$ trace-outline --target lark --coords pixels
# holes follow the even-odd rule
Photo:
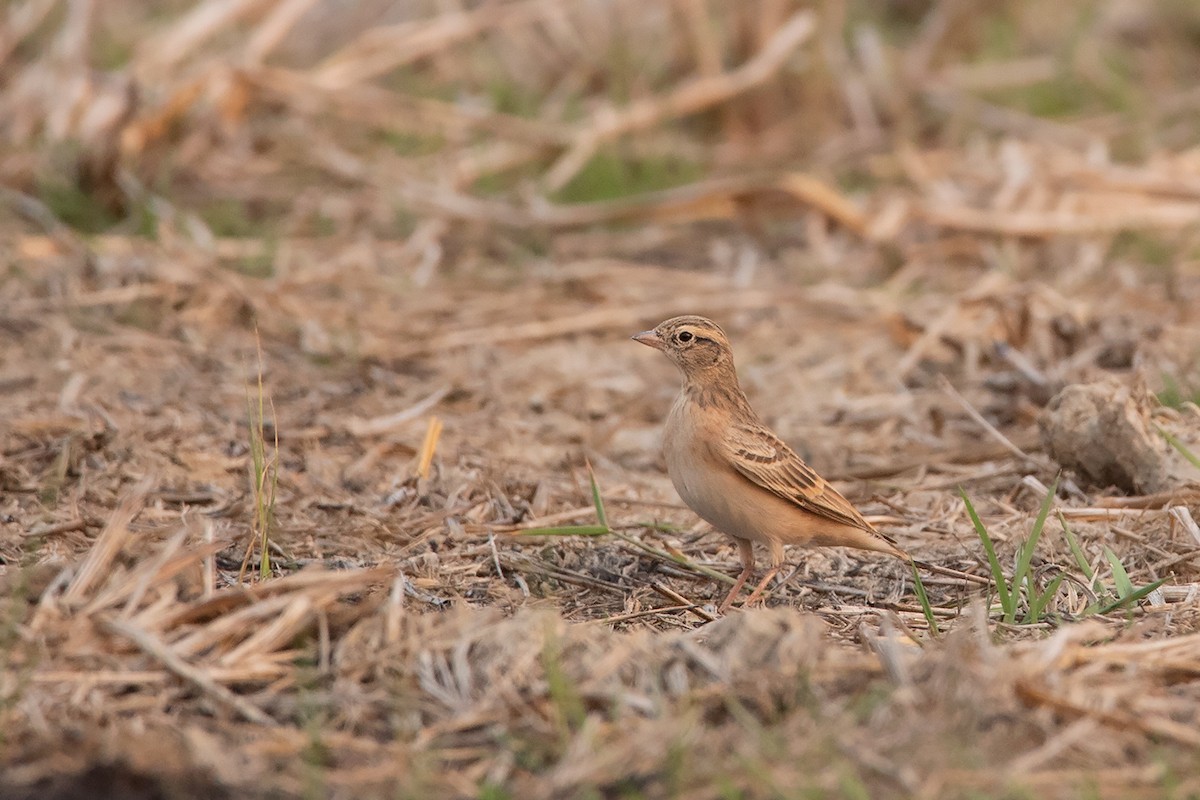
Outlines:
[[[864,519],[851,503],[812,469],[791,448],[761,422],[740,387],[728,338],[719,326],[705,317],[688,315],[669,319],[631,338],[665,353],[683,373],[683,388],[667,416],[664,433],[664,453],[670,478],[682,500],[700,517],[736,541],[743,569],[718,611],[726,612],[755,570],[753,544],[764,544],[770,552],[771,568],[743,605],[753,605],[784,563],[784,546],[843,546],[878,552],[911,562],[909,555]]]

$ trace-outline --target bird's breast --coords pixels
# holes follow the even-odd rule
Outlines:
[[[664,434],[664,453],[670,478],[681,499],[699,516],[726,534],[748,539],[760,539],[761,535],[752,523],[755,516],[755,497],[759,492],[752,490],[730,466],[722,462],[718,454],[719,438],[722,434],[718,421],[695,407],[686,395],[681,395],[669,414]]]

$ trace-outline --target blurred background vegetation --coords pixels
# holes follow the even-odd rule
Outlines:
[[[407,239],[423,220],[454,221],[455,231],[424,230],[452,262],[467,241],[518,256],[565,229],[660,220],[731,220],[761,235],[803,225],[803,214],[758,214],[779,186],[771,178],[799,170],[818,184],[789,198],[828,211],[885,207],[881,188],[914,189],[924,196],[987,208],[996,193],[953,171],[962,163],[983,174],[992,160],[1010,184],[1067,151],[1097,168],[1137,165],[1200,143],[1200,6],[1188,0],[866,0],[714,2],[710,0],[613,0],[478,2],[255,0],[143,3],[121,0],[9,0],[0,34],[0,178],[12,206],[43,226],[60,222],[75,233],[170,239],[217,254],[237,253],[231,264],[260,276],[273,273],[275,247],[246,253],[221,241],[357,234]],[[1146,262],[1167,259],[1154,237],[1126,237],[1120,245]],[[1019,158],[988,147],[1001,140],[1029,143],[1038,153]],[[646,202],[571,213],[579,205],[638,199]],[[1054,203],[1027,197],[1015,207],[1054,208]],[[705,181],[731,177],[741,182],[723,188]],[[696,187],[682,198],[663,191]]]

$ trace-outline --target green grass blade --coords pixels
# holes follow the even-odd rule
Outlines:
[[[1098,608],[1092,613],[1105,614],[1117,609],[1135,604],[1165,583],[1165,578],[1156,581],[1148,585],[1135,590],[1129,594],[1113,602]]]
[[[1005,609],[1004,622],[1011,624],[1015,622],[1017,608],[1023,591],[1028,601],[1034,594],[1030,572],[1030,566],[1036,542],[1032,534],[1018,548],[1015,568],[1010,586],[1012,597],[1011,606]]]
[[[562,645],[551,623],[547,623],[541,658],[548,693],[556,724],[564,741],[570,741],[572,733],[579,730],[586,718],[586,708],[583,697],[578,687],[564,667],[562,657]]]
[[[1172,447],[1182,456],[1194,466],[1200,469],[1200,457],[1194,453],[1177,437],[1160,426],[1155,425],[1157,431],[1168,443]]]
[[[268,401],[264,388],[261,343],[258,343],[257,404],[251,393],[251,386],[246,386],[246,408],[250,447],[251,462],[249,466],[253,507],[250,536],[238,577],[239,584],[244,577],[255,543],[259,545],[260,557],[259,570],[262,580],[271,576],[270,536],[275,525],[275,514],[278,480],[278,425],[273,401],[269,401],[272,414],[274,441],[274,448],[269,455],[265,435],[265,412]]]
[[[633,546],[656,557],[673,562],[714,579],[731,585],[735,583],[734,578],[721,572],[693,562],[682,555],[674,553],[655,547],[644,542],[619,530],[609,530],[613,535]]]
[[[1008,586],[1005,581],[1003,571],[996,555],[992,540],[964,489],[959,486],[959,492],[970,518],[983,545],[989,563],[1002,611],[1007,616],[1010,607],[1015,608],[1015,600],[1011,597]]]
[[[925,587],[915,564],[910,564],[913,573],[914,587],[915,591],[930,630],[935,637],[940,636],[940,631],[929,600]]]
[[[1112,569],[1114,582],[1118,598],[1125,598],[1135,592],[1135,588],[1127,572],[1117,556],[1111,549],[1106,546],[1104,550],[1104,554]]]
[[[269,470],[270,488],[266,500],[266,506],[262,530],[260,572],[260,577],[265,579],[271,576],[272,569],[270,556],[269,539],[275,524],[275,511],[278,483],[279,446],[278,435],[278,421],[273,402],[271,399],[269,405],[272,411],[272,429],[274,440],[272,454],[269,460],[265,461],[265,467]],[[260,393],[262,379],[260,370],[259,378],[260,386]],[[262,438],[261,423],[259,437]],[[260,396],[260,409],[262,404]]]
[[[1064,515],[1060,511],[1058,515],[1066,540],[1074,558],[1081,571],[1087,578],[1090,582],[1094,582],[1095,576],[1085,555],[1077,539],[1071,530]]]
[[[1057,594],[1065,576],[1060,574],[1049,583],[1044,591],[1035,597],[1031,597],[1029,604],[1029,610],[1026,619],[1026,624],[1034,624],[1040,622],[1047,607]]]
[[[685,530],[682,526],[656,521],[634,521],[633,527],[646,529],[661,533],[676,534],[683,532]]]
[[[587,468],[590,483],[593,502],[596,510],[597,517],[599,524],[608,529],[609,525],[600,490],[593,469],[588,461]]]
[[[538,528],[533,528],[516,531],[514,535],[523,536],[595,536],[607,534],[611,532],[607,526],[595,525],[575,525],[571,526],[554,526]]]
[[[1057,489],[1057,479],[1048,490],[1029,536],[1019,548],[1016,567],[1014,572],[1011,585],[1013,595],[1019,596],[1024,586],[1027,603],[1031,603],[1036,594],[1031,573],[1031,563]],[[1013,597],[1012,608],[1006,609],[1005,622],[1012,624],[1015,620],[1017,597]]]

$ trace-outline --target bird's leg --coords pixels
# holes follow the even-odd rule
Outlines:
[[[759,600],[763,592],[770,580],[776,576],[780,569],[779,567],[773,567],[767,573],[762,580],[754,590],[750,596],[743,604],[744,609],[750,607]]]
[[[753,573],[754,565],[753,549],[752,542],[747,539],[738,539],[739,553],[743,569],[739,575],[733,587],[719,607],[717,612],[724,615],[744,586],[749,577]]]
[[[784,560],[783,544],[779,542],[772,542],[772,567],[767,573],[749,597],[743,604],[743,608],[749,608],[760,598],[768,583],[777,575],[780,570]]]

